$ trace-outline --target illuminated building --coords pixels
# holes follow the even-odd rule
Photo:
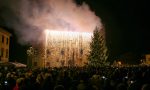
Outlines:
[[[91,39],[92,33],[82,32],[74,32],[68,31],[70,32],[64,31],[54,31],[46,30],[45,33],[45,39],[44,44],[41,50],[37,49],[39,50],[37,55],[35,55],[36,59],[34,58],[32,58],[32,62],[33,66],[46,67],[54,67],[71,66],[83,66],[87,63],[87,56],[89,52],[89,47]]]
[[[9,50],[10,38],[11,34],[3,29],[1,27],[0,30],[0,62],[8,62],[9,60]]]
[[[150,54],[146,54],[145,57],[145,61],[143,62],[142,60],[143,64],[148,65],[150,65]]]

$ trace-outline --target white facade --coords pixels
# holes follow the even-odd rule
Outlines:
[[[46,49],[45,56],[46,54],[45,61],[46,66],[53,66],[51,67],[58,66],[56,67],[63,66],[73,66],[71,65],[83,66],[86,62],[87,64],[87,57],[89,50],[89,44],[91,40],[91,33],[72,32],[58,31],[49,31],[46,36],[45,51]]]

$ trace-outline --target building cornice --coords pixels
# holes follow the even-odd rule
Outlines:
[[[9,36],[12,36],[12,34],[0,27],[0,32],[5,34]]]

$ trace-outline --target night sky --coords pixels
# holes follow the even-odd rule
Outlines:
[[[117,58],[122,57],[122,55],[127,55],[136,57],[137,61],[135,62],[138,62],[138,59],[142,57],[142,55],[147,54],[145,53],[150,53],[150,39],[148,23],[149,22],[148,17],[149,19],[149,6],[147,2],[147,0],[102,0],[76,0],[76,4],[77,3],[80,5],[83,1],[87,3],[91,9],[91,10],[95,12],[95,14],[101,18],[103,24],[104,24],[106,32],[106,38],[107,46],[109,50],[109,59],[112,61]],[[12,33],[11,42],[10,56],[10,60],[17,60],[24,63],[26,62],[26,51],[27,47],[26,45],[24,46],[18,43],[16,38],[20,38],[15,35],[13,28],[12,28],[8,26],[9,20],[8,22],[4,21],[3,17],[2,13],[3,14],[5,8],[1,7],[0,8],[0,26],[3,27]],[[2,0],[0,0],[0,3],[4,1]],[[13,14],[12,16],[9,18],[13,18]],[[10,13],[8,12],[6,8],[6,12]],[[87,19],[90,18],[89,16]]]

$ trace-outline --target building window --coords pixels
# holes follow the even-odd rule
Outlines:
[[[0,47],[0,57],[2,54],[1,48]]]
[[[150,58],[148,58],[148,61],[150,61]]]
[[[1,60],[1,47],[0,49],[0,62]]]
[[[8,49],[6,49],[6,56],[4,57],[8,58]]]
[[[50,66],[50,63],[48,62],[46,62],[46,66]]]
[[[8,40],[10,39],[6,38],[6,43],[8,46]]]
[[[4,48],[2,48],[1,51],[1,57],[5,56],[4,55]]]
[[[37,66],[37,62],[34,62],[34,66]]]
[[[4,36],[2,34],[2,43],[4,43]]]

